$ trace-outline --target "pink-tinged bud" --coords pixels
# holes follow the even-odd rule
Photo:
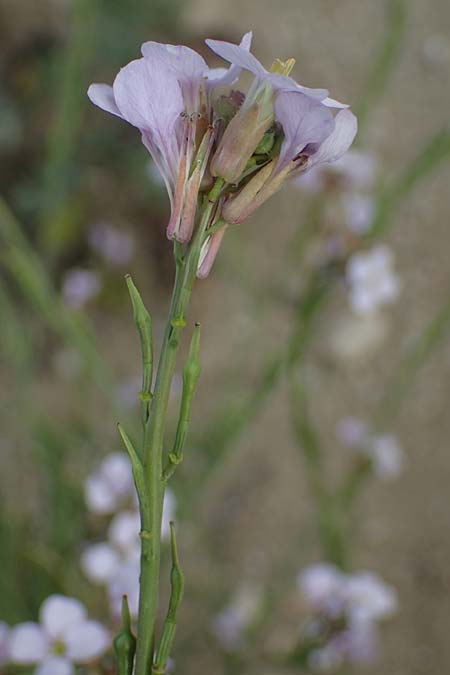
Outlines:
[[[200,256],[197,274],[197,278],[204,279],[209,275],[218,252],[227,227],[225,224],[224,226],[207,239],[203,245]]]
[[[273,160],[258,172],[237,195],[230,198],[225,204],[222,210],[222,216],[224,220],[230,223],[235,224],[241,223],[245,220],[263,203],[279,190],[282,186],[292,168],[291,164],[278,172],[274,169],[278,160]]]
[[[178,179],[175,192],[174,203],[171,216],[167,230],[167,236],[171,239],[175,239],[181,243],[186,243],[190,241],[194,227],[200,186],[206,170],[214,139],[214,129],[210,126],[204,135],[194,161],[188,156],[182,157]]]
[[[273,121],[273,92],[270,84],[264,84],[252,98],[252,103],[248,104],[246,100],[226,128],[213,158],[211,166],[211,172],[213,176],[223,178],[226,182],[231,184],[236,183],[240,180],[250,159],[261,140]]]

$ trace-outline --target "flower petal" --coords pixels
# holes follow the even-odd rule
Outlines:
[[[77,663],[84,663],[97,658],[109,648],[111,640],[110,636],[106,628],[98,622],[94,621],[85,621],[72,627],[65,637],[65,642],[67,650],[67,657]]]
[[[174,73],[169,68],[162,66],[155,68],[151,59],[143,58],[131,62],[121,70],[114,81],[113,88],[116,102],[124,118],[131,124],[139,128],[151,143],[147,147],[156,147],[169,169],[173,177],[177,172],[179,157],[179,151],[176,130],[176,126],[185,107],[180,86]],[[154,150],[153,155],[156,161]]]
[[[93,104],[106,111],[122,118],[122,115],[116,103],[112,86],[105,84],[100,84],[94,83],[88,88],[87,95]]]
[[[179,80],[186,81],[202,77],[209,68],[202,56],[192,49],[188,47],[180,45],[164,44],[152,41],[142,44],[141,51],[145,58],[152,62],[151,68],[167,67],[171,69],[176,75]]]
[[[176,122],[184,108],[180,87],[175,76],[169,69],[162,66],[155,68],[150,60],[143,58],[131,62],[119,71],[113,85],[114,96],[118,107],[124,119],[141,130],[149,131],[159,136],[172,133]]]
[[[82,603],[75,599],[61,595],[52,595],[47,598],[42,605],[40,611],[40,620],[48,636],[54,639],[58,639],[64,636],[72,627],[84,621],[87,613],[85,608]]]
[[[49,647],[49,640],[43,629],[37,623],[27,622],[18,625],[11,630],[9,638],[9,657],[12,662],[25,665],[40,662],[47,654]]]
[[[316,153],[311,156],[308,162],[308,169],[317,164],[327,162],[333,162],[339,159],[350,147],[356,135],[358,126],[356,117],[350,110],[346,109],[340,111],[336,116],[334,129],[332,132],[319,147]]]
[[[342,109],[346,109],[350,106],[347,104],[345,104],[327,96],[326,98],[322,100],[322,104],[328,107],[333,108]]]
[[[113,519],[108,530],[108,536],[110,540],[117,548],[125,553],[129,552],[134,549],[139,545],[140,518],[137,511],[121,511]]]
[[[117,496],[108,482],[99,474],[95,474],[87,478],[85,485],[85,500],[89,510],[94,513],[99,514],[108,514],[115,511],[117,504]]]
[[[99,543],[87,547],[81,556],[81,566],[84,573],[88,579],[94,583],[102,584],[109,582],[118,569],[119,563],[119,557],[114,549],[108,543]]]
[[[63,657],[53,656],[49,656],[42,662],[36,670],[34,675],[73,675],[73,666],[71,662],[67,659]]]
[[[130,462],[127,455],[121,452],[116,452],[108,455],[103,461],[100,468],[100,474],[106,481],[119,499],[124,499],[130,496],[134,491],[134,486]]]
[[[208,39],[205,41],[208,47],[223,59],[238,67],[248,70],[258,77],[263,77],[267,75],[267,71],[246,46],[248,42],[248,32],[239,46],[230,42]]]
[[[275,115],[277,120],[281,125],[285,136],[282,146],[277,168],[279,170],[293,159],[309,144],[320,144],[332,133],[334,125],[334,119],[328,109],[316,100],[299,92],[279,92],[275,102]]]
[[[210,86],[215,87],[231,86],[233,84],[238,80],[242,68],[238,65],[232,64],[228,69],[224,68],[217,68],[209,69],[207,75],[207,81]],[[251,31],[244,34],[239,46],[249,52],[250,51],[253,34]]]

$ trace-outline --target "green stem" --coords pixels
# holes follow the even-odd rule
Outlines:
[[[148,422],[144,434],[144,468],[149,504],[147,509],[141,507],[141,568],[136,667],[136,675],[149,675],[152,667],[155,648],[155,625],[157,616],[161,547],[161,527],[165,482],[163,478],[163,445],[171,383],[174,374],[181,332],[185,324],[185,318],[195,280],[203,237],[214,209],[216,194],[212,192],[204,207],[196,234],[187,251],[185,258],[181,258],[176,247],[176,274],[171,304],[158,366],[155,388]]]
[[[317,524],[324,555],[327,560],[343,569],[347,568],[347,555],[338,506],[334,496],[326,485],[323,453],[320,442],[310,418],[309,405],[305,386],[302,380],[303,376],[301,367],[295,378],[291,376],[291,383],[292,393],[291,397],[293,426],[296,437],[304,457],[308,481],[316,510]]]

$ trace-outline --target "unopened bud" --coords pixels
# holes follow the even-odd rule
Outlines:
[[[252,101],[249,105],[244,104],[232,119],[226,128],[212,161],[211,170],[212,175],[223,178],[229,184],[237,183],[243,174],[248,162],[271,125],[273,121],[273,91],[270,84],[266,83],[251,97]]]
[[[228,200],[225,204],[222,211],[222,216],[225,221],[229,223],[236,224],[241,223],[245,220],[263,203],[279,190],[283,184],[292,167],[289,165],[280,171],[275,171],[276,160],[273,160],[256,173],[255,175],[239,193]]]

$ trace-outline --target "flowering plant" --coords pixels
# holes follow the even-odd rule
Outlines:
[[[200,327],[195,327],[185,368],[178,425],[172,451],[164,452],[164,438],[169,394],[179,346],[195,278],[206,278],[210,272],[226,230],[230,225],[242,223],[289,180],[322,163],[335,161],[342,156],[352,143],[357,129],[356,119],[347,106],[329,97],[326,89],[308,89],[289,77],[295,62],[276,60],[268,71],[250,52],[252,33],[246,33],[239,45],[207,39],[208,47],[230,64],[227,68],[209,68],[201,56],[188,47],[147,42],[142,45],[142,57],[121,68],[112,85],[91,84],[88,94],[93,103],[138,128],[142,139],[166,185],[171,207],[167,236],[173,240],[176,272],[172,300],[154,385],[151,319],[131,278],[127,280],[142,347],[143,376],[141,393],[143,433],[142,446],[136,447],[123,428],[119,429],[130,457],[139,500],[141,527],[141,567],[135,673],[139,675],[164,672],[171,650],[184,583],[178,559],[173,524],[171,528],[172,553],[171,594],[166,620],[159,641],[155,636],[159,589],[162,507],[168,482],[182,459],[192,402],[200,373],[199,353]],[[122,638],[116,642],[121,675],[132,671],[134,655],[134,641],[126,621]],[[246,94],[235,88],[243,69],[254,77]]]

